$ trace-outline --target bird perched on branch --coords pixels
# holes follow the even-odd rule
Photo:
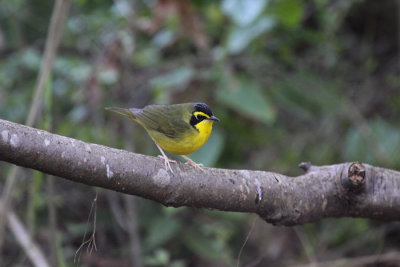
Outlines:
[[[175,161],[169,159],[165,154],[163,150],[179,155],[186,159],[188,164],[198,168],[202,164],[197,164],[185,155],[196,151],[205,144],[211,134],[213,123],[220,120],[213,115],[209,106],[203,103],[183,103],[185,104],[163,105],[148,105],[142,109],[134,108],[127,108],[109,107],[105,109],[124,115],[137,122],[144,128],[153,140],[160,151],[165,161],[165,165],[166,169],[172,171],[170,163]]]

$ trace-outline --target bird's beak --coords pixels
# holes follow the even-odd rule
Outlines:
[[[212,116],[206,120],[209,120],[218,122],[219,120],[217,117],[213,116]]]

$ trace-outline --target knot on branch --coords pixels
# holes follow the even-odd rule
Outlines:
[[[307,173],[310,169],[312,166],[310,162],[302,162],[297,166],[302,169]]]
[[[364,187],[365,181],[365,168],[362,163],[358,162],[356,162],[351,164],[348,170],[348,175],[347,177],[348,181],[346,184],[348,185],[348,189],[354,192],[359,193],[362,189]]]

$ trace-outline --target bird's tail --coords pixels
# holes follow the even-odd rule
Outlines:
[[[130,109],[125,108],[113,107],[107,107],[104,109],[111,111],[127,116],[132,119],[135,120],[136,120],[136,118],[130,110]]]

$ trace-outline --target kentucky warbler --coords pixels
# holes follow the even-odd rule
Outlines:
[[[166,169],[172,170],[170,164],[173,161],[168,158],[163,151],[163,149],[174,154],[180,155],[187,160],[187,163],[198,168],[200,166],[185,155],[197,151],[208,139],[212,130],[213,121],[220,121],[217,117],[213,116],[211,109],[204,103],[183,103],[185,104],[163,105],[149,105],[141,109],[133,108],[125,109],[127,108],[108,107],[107,110],[113,111],[124,115],[137,122],[144,127],[147,132],[153,140],[163,156]]]

